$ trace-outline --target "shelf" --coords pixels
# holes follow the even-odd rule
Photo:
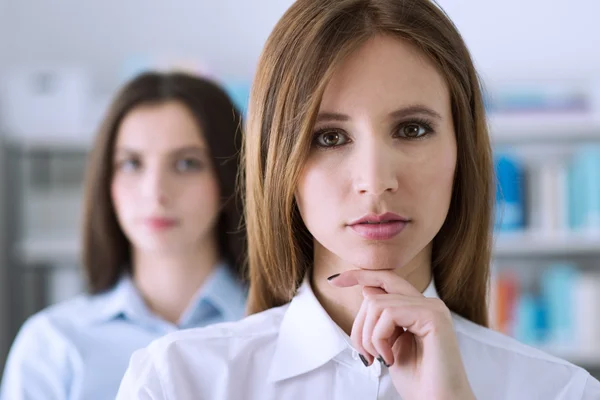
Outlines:
[[[541,348],[541,350],[549,354],[567,361],[573,364],[586,368],[600,368],[600,350],[596,351],[590,351],[586,352],[582,351],[562,351],[556,350],[551,349]]]
[[[492,143],[497,144],[532,143],[561,142],[584,141],[600,141],[600,117],[586,114],[549,114],[501,115],[489,114],[488,121]]]
[[[9,136],[7,140],[8,143],[21,149],[26,152],[31,151],[47,151],[58,150],[62,151],[89,152],[93,145],[93,137],[83,136],[78,138],[58,137],[49,136],[41,138],[17,138]]]
[[[600,368],[600,355],[597,351],[596,353],[576,353],[566,354],[566,357],[561,357],[564,359],[576,365],[589,368]]]
[[[600,234],[593,236],[588,234],[572,233],[549,235],[539,235],[527,232],[518,233],[500,233],[495,236],[493,255],[497,257],[547,256],[600,255]],[[66,238],[27,239],[17,244],[16,254],[19,259],[28,264],[71,262],[79,260],[81,248],[77,238]]]
[[[594,235],[579,233],[559,233],[552,235],[545,235],[528,232],[520,232],[518,233],[502,233],[496,234],[493,252],[495,256],[549,256],[572,255],[600,255],[600,234]]]
[[[49,265],[67,263],[65,264],[79,263],[81,248],[78,238],[71,238],[65,237],[63,238],[29,239],[18,242],[15,250],[17,258],[23,263],[31,265]]]

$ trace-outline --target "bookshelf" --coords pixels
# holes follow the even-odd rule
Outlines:
[[[517,290],[522,290],[517,297],[526,292],[542,296],[541,283],[545,269],[564,264],[575,267],[585,279],[600,272],[600,229],[591,229],[585,228],[573,230],[566,223],[562,213],[562,227],[543,227],[532,225],[530,218],[525,218],[527,222],[523,230],[495,232],[493,247],[494,272],[508,270],[520,277]],[[600,117],[586,114],[541,114],[493,115],[489,117],[488,124],[494,148],[513,154],[525,169],[525,179],[539,179],[539,167],[555,163],[564,165],[576,153],[576,149],[593,144],[600,144]],[[595,376],[600,376],[600,347],[580,345],[572,348],[556,348],[542,340],[533,345],[544,351],[590,370]],[[544,192],[530,198],[532,193],[530,187],[525,192],[525,213],[548,212],[548,202],[543,198],[549,192]],[[600,309],[600,303],[595,307],[583,307],[585,313],[590,313],[589,320],[598,320],[593,309]],[[573,320],[573,326],[577,334],[590,331],[578,330],[582,326]],[[514,305],[512,319],[520,312]],[[558,202],[562,210],[568,210],[563,203]],[[567,186],[560,186],[561,190],[566,190]],[[575,308],[582,308],[578,303]],[[537,170],[538,175],[532,174]]]

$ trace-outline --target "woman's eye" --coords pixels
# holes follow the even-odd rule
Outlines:
[[[348,139],[346,135],[341,132],[333,130],[328,130],[326,131],[321,131],[317,133],[316,138],[316,144],[321,147],[334,147],[342,145],[347,143]]]
[[[126,171],[136,171],[140,169],[141,167],[141,163],[139,160],[135,159],[128,159],[120,161],[117,163],[117,167],[119,170]]]
[[[202,168],[202,164],[199,160],[188,158],[190,159],[182,159],[177,161],[176,165],[176,169],[181,172],[192,171],[196,171],[201,169]]]
[[[400,126],[398,130],[398,136],[410,139],[414,139],[422,137],[432,132],[431,128],[428,124],[413,122],[407,123]]]

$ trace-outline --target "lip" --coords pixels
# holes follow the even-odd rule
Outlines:
[[[348,225],[352,230],[362,237],[368,240],[388,240],[398,235],[407,225],[410,220],[393,213],[385,213],[380,215],[374,214],[368,214],[352,222]]]
[[[144,223],[152,229],[157,230],[164,230],[173,227],[177,224],[177,220],[172,218],[154,217],[145,219]]]

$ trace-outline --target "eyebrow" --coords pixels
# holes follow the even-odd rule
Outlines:
[[[194,152],[208,154],[209,152],[207,148],[205,147],[194,145],[189,146],[185,146],[173,149],[168,153],[175,154],[189,153]],[[133,149],[125,147],[121,147],[116,149],[115,153],[135,154],[139,154],[140,150]]]
[[[207,148],[202,146],[193,145],[191,146],[186,146],[174,149],[172,152],[174,154],[188,153],[191,152],[210,153],[209,152]]]
[[[442,119],[442,116],[438,112],[434,110],[429,107],[422,105],[413,105],[401,108],[389,114],[390,117],[395,118],[402,118],[407,117],[413,115],[425,115],[435,119]],[[316,122],[325,122],[332,121],[343,122],[347,121],[351,119],[348,115],[340,113],[330,112],[321,112],[317,117]]]

